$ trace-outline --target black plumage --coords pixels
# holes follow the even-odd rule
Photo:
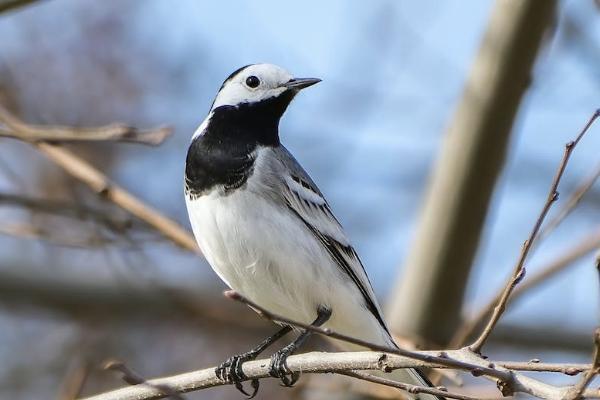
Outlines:
[[[287,90],[278,96],[269,98],[258,102],[244,103],[234,106],[227,105],[218,107],[213,110],[208,124],[204,132],[194,138],[187,152],[185,175],[186,192],[192,196],[199,196],[210,191],[217,186],[221,186],[225,194],[244,185],[248,178],[252,175],[254,164],[253,153],[257,146],[276,146],[280,145],[278,128],[279,121],[295,94],[293,90]]]

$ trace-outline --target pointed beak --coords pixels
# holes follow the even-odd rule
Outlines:
[[[318,83],[322,80],[321,79],[315,78],[294,78],[289,81],[283,85],[285,88],[293,90],[298,91]]]

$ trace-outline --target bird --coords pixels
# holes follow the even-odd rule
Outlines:
[[[186,205],[192,229],[199,248],[214,271],[227,286],[270,312],[300,322],[329,328],[334,331],[381,345],[396,347],[362,262],[326,199],[313,180],[281,142],[278,123],[294,97],[301,91],[320,82],[318,78],[296,78],[280,66],[262,63],[243,66],[229,75],[219,89],[208,114],[193,135],[186,155],[184,187]],[[249,351],[229,358],[215,369],[217,376],[250,397],[256,395],[259,385],[257,380],[252,381],[253,393],[248,393],[240,383],[245,377],[241,367],[244,362],[255,359],[261,352],[294,329],[284,324],[276,333]],[[269,374],[279,379],[284,386],[292,386],[300,376],[287,368],[286,358],[297,351],[310,335],[311,331],[301,331],[296,339],[273,354],[270,360]],[[420,370],[395,370],[390,376],[410,384],[432,386]],[[408,398],[429,400],[441,398],[432,395],[407,393]],[[359,346],[338,342],[341,350],[359,350]]]

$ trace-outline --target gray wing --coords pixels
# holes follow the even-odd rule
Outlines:
[[[326,249],[335,263],[349,278],[358,288],[363,296],[366,306],[373,314],[385,330],[389,332],[384,320],[373,290],[362,263],[343,230],[341,225],[333,214],[326,200],[314,182],[285,147],[281,146],[273,150],[278,166],[273,166],[278,169],[277,174],[282,184],[282,192],[283,198],[289,210],[301,220]]]

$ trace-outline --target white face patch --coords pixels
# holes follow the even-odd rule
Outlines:
[[[258,102],[262,100],[278,96],[287,89],[282,85],[290,81],[293,77],[287,71],[280,67],[270,64],[255,64],[244,69],[225,83],[215,99],[212,109],[226,105],[235,106],[241,103],[245,103]]]

